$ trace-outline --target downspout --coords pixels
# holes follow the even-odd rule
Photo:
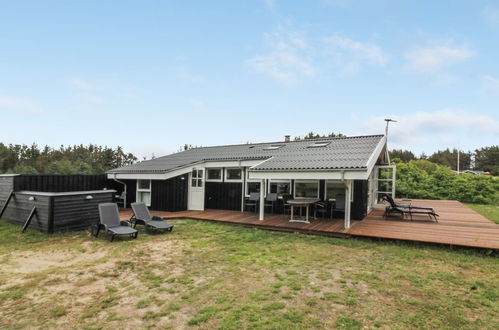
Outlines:
[[[113,173],[113,180],[118,183],[123,185],[124,187],[124,208],[126,208],[127,204],[127,187],[126,183],[123,182],[118,180],[116,177],[117,174],[115,173]]]

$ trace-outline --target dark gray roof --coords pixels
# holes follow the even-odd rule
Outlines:
[[[363,136],[336,138],[327,138],[311,140],[234,145],[196,148],[119,168],[110,171],[107,173],[163,173],[187,165],[205,161],[246,160],[255,160],[262,159],[262,163],[254,167],[253,170],[314,170],[337,169],[358,169],[365,168],[372,154],[384,135]],[[311,147],[314,143],[327,145],[323,146]],[[271,146],[279,146],[276,150]]]

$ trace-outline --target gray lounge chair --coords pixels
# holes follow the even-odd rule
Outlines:
[[[107,239],[112,242],[115,236],[125,235],[129,235],[133,238],[137,238],[139,232],[135,229],[130,227],[128,222],[124,221],[120,221],[118,207],[116,203],[102,203],[98,205],[100,220],[100,224],[97,228],[95,236],[98,236],[99,230],[104,228],[105,234]]]
[[[174,225],[162,221],[163,218],[155,216],[151,216],[147,207],[145,203],[141,202],[134,203],[130,203],[134,214],[130,220],[130,221],[135,229],[137,224],[144,225],[147,232],[159,230],[172,231],[174,226]]]

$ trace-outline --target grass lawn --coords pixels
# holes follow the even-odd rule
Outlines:
[[[486,217],[487,218],[492,221],[499,224],[499,206],[493,205],[470,204],[469,204],[466,204],[467,206]]]
[[[51,235],[34,232],[19,234],[20,228],[0,221],[0,328],[81,328],[85,329],[152,328],[259,329],[344,328],[495,328],[499,323],[499,258],[477,250],[455,249],[406,243],[352,239],[338,239],[265,231],[221,224],[176,219],[174,233],[151,236],[141,232],[137,240],[108,243],[102,238],[96,239],[83,232]]]

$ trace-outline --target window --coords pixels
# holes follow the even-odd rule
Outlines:
[[[319,181],[304,181],[302,182],[295,182],[295,197],[310,198],[318,198],[319,192]]]
[[[279,195],[285,195],[290,193],[290,183],[289,181],[275,182],[276,181],[272,182],[272,180],[269,185],[269,192],[272,193],[276,193]]]
[[[345,195],[345,187],[342,183],[336,182],[326,182],[325,197],[325,199],[334,199],[336,195]]]
[[[378,202],[380,202],[384,193],[394,197],[395,193],[395,173],[396,169],[395,166],[378,166],[374,169],[376,177],[377,198]]]
[[[316,141],[318,142],[314,142],[314,143],[307,146],[308,148],[323,147],[324,147],[330,144],[332,142],[330,141]]]
[[[259,193],[260,191],[260,182],[247,182],[246,185],[246,196],[248,196],[252,193]]]
[[[229,181],[240,181],[242,178],[241,169],[237,168],[238,169],[226,169],[226,180]]]
[[[148,206],[150,206],[151,202],[151,180],[137,180],[137,198],[136,198],[138,202],[142,202],[146,204]]]
[[[203,187],[203,172],[205,172],[201,169],[193,169],[192,174],[192,187]]]
[[[222,170],[220,169],[206,169],[206,173],[207,177],[206,180],[209,181],[221,181],[222,179]]]
[[[150,186],[151,182],[150,180],[138,180],[138,189],[141,190],[150,190]]]
[[[271,146],[264,147],[263,150],[274,150],[279,149],[285,145],[269,145]]]

